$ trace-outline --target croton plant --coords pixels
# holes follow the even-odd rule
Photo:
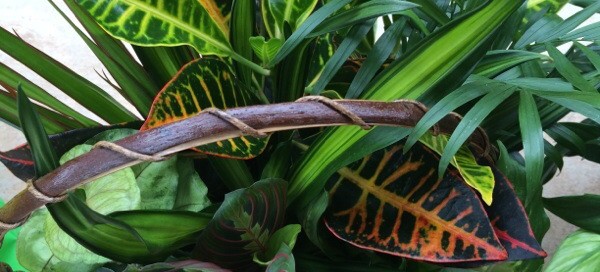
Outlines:
[[[103,120],[102,124],[73,109],[9,67],[0,63],[0,119],[23,130],[29,143],[0,154],[0,160],[16,175],[47,196],[69,195],[63,199],[36,197],[27,189],[0,208],[3,271],[541,271],[547,254],[539,244],[550,226],[545,208],[582,229],[568,236],[545,267],[546,271],[596,271],[600,265],[600,195],[542,198],[542,188],[563,166],[563,156],[577,156],[600,163],[600,22],[581,27],[582,22],[600,11],[600,2],[593,0],[214,0],[65,0],[66,6],[83,28],[79,28],[50,0],[106,68],[99,74],[137,110],[133,113],[93,83],[22,40],[16,33],[0,28],[0,49],[25,65]],[[567,2],[584,8],[565,20],[556,14]],[[583,122],[559,122],[570,111],[588,117]],[[124,155],[127,151],[161,159],[156,162]],[[98,147],[99,143],[114,142],[121,150]],[[22,220],[22,227],[8,231]]]

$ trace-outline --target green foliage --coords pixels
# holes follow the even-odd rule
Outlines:
[[[368,131],[352,127],[274,133],[268,140],[244,136],[194,148],[160,162],[144,163],[107,175],[74,191],[67,200],[36,212],[23,228],[16,247],[19,259],[28,270],[90,271],[102,266],[103,271],[224,271],[228,268],[300,271],[469,271],[411,261],[507,260],[511,263],[468,263],[492,271],[540,271],[545,253],[538,245],[550,225],[544,208],[583,229],[568,238],[549,265],[548,271],[595,268],[598,221],[596,194],[542,199],[542,188],[564,164],[563,156],[578,156],[600,163],[600,49],[597,42],[600,22],[581,27],[582,23],[600,10],[598,1],[570,1],[585,8],[563,21],[556,13],[569,1],[558,0],[515,1],[449,0],[301,1],[297,0],[225,1],[70,0],[65,3],[83,29],[53,4],[113,78],[109,84],[129,101],[146,121],[143,130],[186,118],[210,107],[227,108],[293,101],[307,93],[326,96],[388,101],[403,99],[418,100],[430,108],[414,128],[376,127]],[[88,128],[99,124],[66,105],[6,65],[0,63],[0,119],[23,130],[30,145],[0,153],[0,159],[12,168],[35,169],[38,177],[47,174],[64,161],[89,151],[98,140],[114,141],[134,135],[138,129],[109,130],[90,137],[109,128]],[[137,115],[127,110],[103,90],[2,28],[0,48],[110,124],[135,120]],[[470,134],[484,127],[492,145],[474,146]],[[578,112],[589,119],[579,123],[557,123],[568,112]],[[436,125],[451,133],[434,137],[428,132]],[[86,129],[47,138],[46,131],[52,134],[82,128]],[[421,166],[400,175],[401,169],[417,164]],[[35,102],[30,104],[20,85]],[[445,218],[455,211],[457,218]],[[460,194],[460,202],[450,201]]]

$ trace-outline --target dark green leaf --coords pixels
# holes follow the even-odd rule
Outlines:
[[[525,163],[527,183],[527,188],[528,196],[534,197],[528,194],[534,192],[540,190],[542,183],[541,179],[542,177],[544,158],[544,146],[543,133],[537,108],[536,103],[531,94],[525,91],[520,91],[519,114],[519,123],[523,139],[523,144],[525,155]],[[532,200],[533,199],[529,198],[525,201],[525,205],[529,205]]]
[[[546,49],[548,52],[550,57],[554,60],[556,69],[558,70],[560,74],[577,88],[582,91],[589,92],[597,92],[596,88],[582,76],[576,67],[557,49],[553,45],[547,44]]]
[[[592,207],[600,207],[600,195],[585,194],[580,196],[568,196],[552,198],[544,198],[544,207],[554,214],[568,222],[581,228],[600,234],[600,210]]]

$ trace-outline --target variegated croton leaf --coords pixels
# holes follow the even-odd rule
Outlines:
[[[450,169],[442,179],[438,179],[437,167],[440,157],[422,144],[417,144],[406,154],[402,153],[402,142],[377,152],[341,170],[330,180],[329,189],[331,203],[325,217],[325,222],[330,231],[337,237],[358,247],[388,254],[437,263],[484,262],[506,260],[513,260],[545,256],[539,245],[532,236],[527,218],[519,202],[506,179],[499,174],[495,175],[499,181],[494,191],[495,200],[492,206],[483,205],[481,199],[462,179],[455,169]]]
[[[196,247],[192,256],[197,259],[214,263],[222,267],[238,271],[246,271],[255,265],[252,258],[256,254],[262,254],[269,250],[268,242],[273,233],[283,226],[286,204],[287,182],[279,179],[264,179],[247,188],[237,190],[227,194],[223,203],[219,208],[211,221],[199,237]]]
[[[199,113],[204,109],[212,107],[223,109],[258,104],[257,99],[244,89],[239,87],[234,74],[227,63],[219,59],[205,57],[186,64],[171,81],[166,84],[156,97],[154,101],[148,117],[141,130],[145,130],[183,119]],[[231,158],[244,159],[250,159],[260,154],[266,146],[268,139],[262,139],[246,136],[239,137],[197,147],[195,150],[208,154]]]

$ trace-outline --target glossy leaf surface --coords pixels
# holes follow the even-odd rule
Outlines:
[[[330,190],[331,204],[325,218],[328,227],[336,236],[358,247],[403,257],[440,263],[488,260],[505,260],[508,256],[495,234],[486,213],[477,196],[460,178],[454,171],[449,171],[440,180],[436,171],[439,157],[421,145],[415,145],[406,156],[402,154],[402,145],[398,144],[372,154],[342,170],[329,181],[333,182]]]
[[[598,267],[600,267],[600,234],[593,233],[580,230],[569,235],[562,243],[557,250],[552,260],[549,264],[545,271],[550,272],[588,271],[597,271]]]
[[[207,1],[184,0],[180,1],[167,1],[121,0],[113,1],[103,0],[99,1],[77,0],[77,3],[90,13],[103,28],[116,37],[126,40],[134,44],[148,46],[153,45],[172,46],[186,44],[191,45],[202,54],[216,54],[223,55],[231,50],[228,39],[220,25],[216,23],[211,14],[215,10],[207,10],[200,2],[211,2]]]
[[[257,104],[255,98],[237,84],[233,73],[225,62],[211,58],[203,58],[191,62],[183,67],[173,80],[169,82],[157,96],[152,106],[150,114],[142,127],[142,131],[148,129],[189,117],[199,113],[204,109],[213,107],[223,109]],[[248,159],[257,156],[266,147],[267,139],[260,139],[248,136],[239,137],[197,147],[196,150],[204,153],[232,158]]]
[[[545,198],[543,202],[546,209],[570,223],[587,230],[600,234],[600,210],[589,208],[592,207],[600,207],[600,195],[588,194],[578,196],[568,196],[553,198]]]
[[[224,201],[205,230],[201,234],[193,254],[194,258],[211,262],[226,268],[243,271],[247,270],[253,265],[252,261],[254,254],[267,251],[266,245],[269,239],[283,224],[286,205],[286,191],[287,183],[279,179],[265,179],[257,182],[250,187],[237,190],[227,194]]]

